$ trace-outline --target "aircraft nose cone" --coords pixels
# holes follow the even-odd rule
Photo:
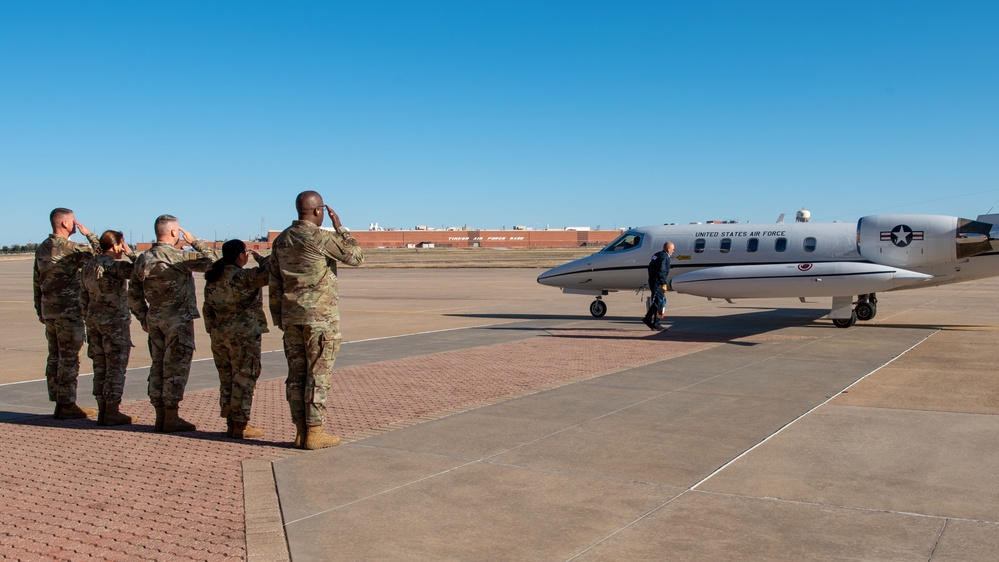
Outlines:
[[[540,284],[550,286],[560,286],[555,280],[559,275],[567,271],[568,266],[572,265],[573,261],[568,264],[564,264],[548,270],[542,273],[538,276],[537,281]]]

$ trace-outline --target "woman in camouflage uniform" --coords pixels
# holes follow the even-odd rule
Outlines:
[[[82,289],[80,297],[81,308],[84,314],[88,337],[88,356],[93,360],[94,374],[93,393],[98,404],[98,424],[108,426],[132,424],[135,419],[118,411],[125,384],[125,375],[132,345],[130,334],[130,314],[127,302],[127,282],[132,273],[135,257],[119,231],[106,230],[99,239],[102,253],[88,261],[82,269]],[[124,255],[129,261],[121,260]]]
[[[261,288],[267,285],[269,277],[268,258],[250,250],[259,267],[244,268],[250,259],[245,244],[239,240],[231,240],[222,245],[222,256],[205,274],[206,283],[204,295],[203,314],[206,328],[211,338],[212,350],[220,381],[220,415],[227,419],[227,435],[238,439],[263,436],[263,430],[249,426],[249,420],[254,389],[261,370],[261,334],[269,331],[262,305]]]

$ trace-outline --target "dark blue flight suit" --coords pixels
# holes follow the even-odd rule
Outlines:
[[[660,331],[664,329],[660,322],[659,311],[665,309],[666,304],[665,293],[663,287],[666,283],[667,278],[670,267],[670,256],[665,251],[661,251],[653,255],[648,267],[648,282],[652,295],[652,304],[642,321],[653,330]]]

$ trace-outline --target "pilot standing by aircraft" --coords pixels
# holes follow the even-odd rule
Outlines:
[[[648,284],[652,293],[651,305],[642,321],[654,331],[662,331],[667,330],[661,324],[660,312],[665,310],[666,303],[665,292],[667,278],[670,267],[670,259],[675,247],[673,242],[666,242],[663,247],[663,251],[654,254],[648,266]]]

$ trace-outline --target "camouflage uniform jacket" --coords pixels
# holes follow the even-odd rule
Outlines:
[[[337,261],[356,266],[363,262],[363,253],[355,240],[343,226],[335,232],[322,229],[310,221],[296,220],[273,241],[271,254],[269,292],[269,305],[274,323],[279,326],[326,324],[339,321],[338,300]]]
[[[132,276],[132,264],[135,260],[134,254],[125,254],[129,261],[120,261],[106,254],[102,254],[84,264],[80,277],[84,288],[80,293],[80,306],[88,322],[101,326],[121,326],[128,327],[128,298],[125,292],[128,278]]]
[[[267,286],[269,279],[269,257],[262,257],[259,267],[246,269],[233,264],[225,266],[222,277],[216,281],[206,283],[202,310],[206,328],[209,333],[219,330],[225,330],[233,333],[258,335],[269,331],[262,303],[262,287]]]
[[[86,262],[100,252],[99,240],[95,234],[86,235],[90,245],[76,243],[52,233],[36,250],[33,272],[34,307],[40,320],[52,320],[62,318],[78,320],[82,318],[79,300],[81,289],[79,270]]]
[[[192,246],[205,257],[188,259],[183,251],[163,242],[154,243],[150,249],[144,252],[136,259],[128,290],[128,303],[132,313],[145,329],[147,320],[165,320],[186,322],[200,317],[197,305],[193,271],[203,272],[210,268],[216,256],[216,252],[203,239],[193,241]]]

